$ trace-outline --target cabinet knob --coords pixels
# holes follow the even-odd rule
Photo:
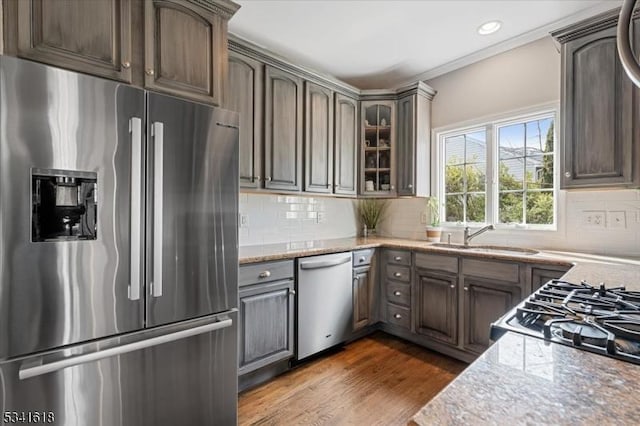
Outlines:
[[[145,71],[147,75],[152,76],[154,75],[154,70],[152,69],[148,69]]]
[[[295,295],[296,293],[296,291],[292,289],[293,290],[289,290],[289,295]]]
[[[400,319],[403,317],[399,314],[394,314],[394,318],[399,319]]]
[[[255,179],[258,183],[261,179],[261,177],[260,176],[256,176]]]
[[[265,181],[270,182],[271,181],[271,177],[267,176],[266,178],[265,176]]]
[[[259,277],[262,278],[267,278],[271,276],[271,272],[267,270],[268,271],[264,271],[259,274]]]
[[[571,177],[571,173],[567,171],[567,172],[564,173],[564,175],[566,178],[570,178]]]
[[[400,277],[403,275],[399,272],[395,272],[394,275],[396,277]]]
[[[126,69],[130,68],[131,64],[129,63],[131,62],[126,61],[122,62],[122,68]]]
[[[401,261],[402,259],[402,257],[398,256],[394,257],[394,260],[397,261]]]
[[[393,185],[391,185],[390,188],[391,190],[395,190],[395,186]]]
[[[407,186],[410,190],[411,188],[412,190],[413,186],[412,184],[408,184]]]
[[[454,286],[456,285],[452,284],[451,283],[450,288],[454,289],[456,287]]]
[[[469,291],[469,288],[468,287],[464,287],[464,291]]]
[[[393,295],[394,294],[396,296],[401,296],[401,292],[399,291],[394,291]]]
[[[359,262],[365,262],[366,260],[366,258],[364,257],[360,257],[359,260]]]

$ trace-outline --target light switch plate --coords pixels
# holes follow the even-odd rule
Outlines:
[[[609,211],[607,214],[608,223],[608,227],[614,229],[626,229],[626,211]]]
[[[249,225],[249,219],[248,214],[245,214],[239,213],[239,219],[238,224],[239,222],[239,228],[247,228]]]

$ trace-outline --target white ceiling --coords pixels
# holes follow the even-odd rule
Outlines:
[[[500,1],[372,0],[234,0],[242,6],[229,23],[230,32],[266,48],[296,63],[334,76],[361,89],[394,87],[418,79],[427,79],[503,51],[545,36],[550,30],[618,6],[621,0],[504,0]],[[476,31],[483,22],[496,19],[503,22],[502,30],[488,36],[479,36]]]

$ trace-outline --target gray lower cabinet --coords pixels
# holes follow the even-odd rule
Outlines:
[[[357,165],[358,118],[358,101],[336,92],[335,99],[335,141],[333,178],[334,184],[334,193],[345,195],[357,195]]]
[[[333,144],[334,118],[334,95],[332,91],[319,85],[309,82],[305,82],[305,122],[304,143],[305,163],[304,161],[305,179],[304,188],[305,192],[328,193],[333,192],[333,186],[334,148]]]
[[[616,20],[609,15],[602,18],[589,20],[552,34],[562,43],[562,109],[563,161],[561,165],[561,188],[624,187],[640,185],[640,122],[637,115],[640,108],[640,92],[626,75],[618,57],[616,43]],[[634,34],[636,45],[640,42],[639,23]]]
[[[298,191],[302,189],[303,111],[303,83],[302,79],[292,74],[268,65],[265,68],[265,188],[276,190]]]
[[[412,255],[410,251],[385,249],[382,253],[381,283],[383,296],[381,306],[382,311],[381,316],[382,321],[394,326],[407,330],[411,329],[411,277]]]
[[[264,109],[263,89],[264,65],[260,62],[236,52],[229,51],[229,91],[226,102],[225,108],[239,113],[240,122],[239,131],[239,171],[240,187],[257,189],[261,186],[262,166],[262,154]]]
[[[16,2],[5,2],[6,25],[9,33],[14,31],[17,25],[17,55],[26,58],[73,70],[131,83],[132,73],[131,67],[132,59],[132,0],[75,1],[21,0]],[[12,16],[17,5],[17,20]]]
[[[558,279],[562,277],[570,268],[570,266],[562,267],[564,266],[554,266],[552,267],[547,265],[541,266],[531,266],[530,274],[529,278],[530,282],[529,292],[532,293],[539,289],[543,285],[547,282],[554,279]]]
[[[294,354],[294,313],[295,301],[293,261],[283,261],[243,266],[240,268],[239,311],[238,355],[239,375],[243,375],[274,363],[291,358]]]
[[[378,294],[379,290],[377,268],[378,263],[375,249],[366,249],[353,252],[353,291],[352,295],[353,305],[353,331],[359,330],[369,325],[375,324],[378,320],[378,307],[379,301]]]
[[[412,308],[414,332],[454,346],[458,343],[458,300],[457,275],[440,273],[419,268],[416,268],[414,279],[413,294],[414,303]]]

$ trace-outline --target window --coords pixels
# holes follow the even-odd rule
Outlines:
[[[552,227],[555,223],[555,203],[556,193],[554,173],[555,145],[554,127],[555,113],[551,111],[509,120],[495,121],[471,128],[443,132],[438,135],[440,154],[440,192],[444,210],[442,217],[449,223],[486,223],[537,228]]]

